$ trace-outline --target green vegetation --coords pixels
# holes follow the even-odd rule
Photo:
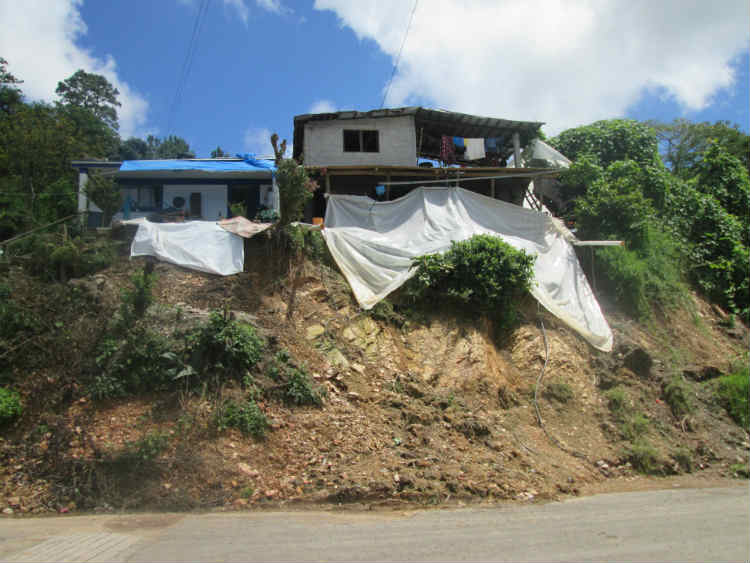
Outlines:
[[[269,428],[269,424],[265,415],[258,405],[252,400],[248,400],[241,403],[230,401],[224,403],[216,417],[217,425],[220,431],[230,428],[235,428],[239,430],[244,434],[250,435],[259,439],[265,436]]]
[[[579,238],[625,240],[626,248],[603,248],[596,251],[595,269],[599,286],[615,298],[623,310],[638,318],[648,317],[654,305],[663,309],[681,301],[688,281],[709,299],[748,321],[749,295],[747,261],[750,234],[748,160],[746,148],[750,137],[723,122],[713,124],[690,124],[682,120],[671,125],[638,123],[630,120],[608,120],[565,131],[550,142],[575,163],[561,176],[567,200],[560,211],[576,224]],[[664,165],[658,154],[660,140],[664,159],[671,169]],[[584,254],[583,259],[587,270],[591,271],[591,261]]]
[[[144,269],[136,273],[131,276],[132,289],[123,289],[121,293],[121,305],[120,309],[121,321],[125,327],[130,326],[138,319],[142,317],[148,308],[153,302],[153,286],[156,280],[156,274],[150,271],[148,267],[144,267]]]
[[[264,343],[251,325],[234,320],[226,309],[224,312],[212,312],[207,323],[186,334],[186,353],[189,363],[197,374],[210,375],[215,378],[230,378],[239,379],[256,365],[261,359]]]
[[[280,196],[280,221],[282,226],[301,219],[305,205],[312,197],[315,190],[318,186],[316,182],[310,179],[304,167],[292,159],[282,159],[277,165],[276,177]]]
[[[646,474],[658,474],[662,473],[663,463],[664,461],[655,447],[645,440],[639,440],[626,447],[625,452],[628,460],[636,471]]]
[[[2,387],[0,387],[0,426],[13,421],[21,415],[23,411],[20,396],[16,391]]]
[[[744,368],[728,376],[723,376],[718,379],[717,389],[716,393],[719,400],[726,409],[732,419],[745,429],[750,431],[750,407],[748,398],[750,394],[750,375],[748,367],[746,365]]]
[[[280,398],[290,404],[298,406],[306,405],[321,406],[325,395],[325,390],[314,383],[304,366],[295,364],[287,351],[283,349],[278,352],[270,363],[268,374],[271,379],[280,384]]]
[[[444,253],[419,257],[412,262],[417,271],[405,290],[413,299],[430,302],[451,303],[471,313],[478,314],[490,314],[501,327],[509,327],[515,322],[520,298],[527,294],[532,282],[534,257],[512,247],[497,237],[489,235],[477,235],[465,241],[453,242],[450,249]]]
[[[553,382],[545,385],[542,395],[547,398],[564,404],[570,402],[574,396],[571,386],[565,383]]]
[[[750,479],[750,464],[746,463],[735,463],[730,466],[730,471],[736,476],[741,478]]]
[[[683,380],[680,376],[675,376],[664,386],[663,393],[664,399],[674,415],[679,418],[692,412],[694,407],[690,395],[690,388],[687,382]]]

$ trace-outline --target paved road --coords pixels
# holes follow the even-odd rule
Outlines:
[[[0,561],[357,561],[390,560],[460,561],[469,560],[560,561],[747,561],[750,557],[750,497],[747,485],[728,488],[673,490],[610,494],[539,505],[401,512],[265,512],[219,513],[194,515],[164,514],[113,515],[0,520]]]

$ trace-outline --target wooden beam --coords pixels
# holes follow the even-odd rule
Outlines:
[[[493,177],[491,180],[490,186],[491,184],[491,196],[494,200],[495,196],[495,180]]]
[[[518,132],[514,132],[512,138],[513,142],[514,158],[514,167],[517,168],[521,167],[520,156],[520,136]]]
[[[327,173],[325,177],[325,191],[326,195],[331,193],[331,189],[330,174]]]

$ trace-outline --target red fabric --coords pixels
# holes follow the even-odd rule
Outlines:
[[[455,163],[455,149],[454,145],[453,138],[449,136],[443,135],[441,142],[441,160],[446,164],[450,164]]]

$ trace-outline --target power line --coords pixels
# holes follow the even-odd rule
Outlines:
[[[401,46],[398,53],[396,60],[393,67],[391,75],[382,100],[380,108],[383,109],[385,101],[390,89],[394,77],[397,69],[400,62],[401,55],[409,33],[413,18],[418,4],[418,0],[415,0]]]
[[[189,75],[197,48],[197,44],[208,7],[211,0],[203,0],[198,10],[194,23],[193,28],[185,58],[179,75],[174,97],[168,113],[168,118],[166,132],[167,135],[172,132],[172,127],[175,115],[180,103],[185,84]]]

